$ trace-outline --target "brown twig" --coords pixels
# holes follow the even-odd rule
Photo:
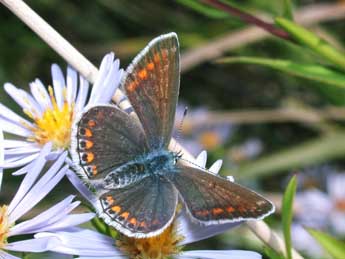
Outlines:
[[[271,23],[266,22],[255,16],[247,13],[243,11],[228,4],[224,4],[223,2],[216,0],[200,0],[203,2],[230,14],[231,15],[235,16],[247,23],[252,24],[263,29],[273,35],[283,39],[286,40],[291,40],[291,38],[287,32]]]
[[[196,48],[185,51],[181,57],[181,70],[185,72],[202,63],[222,56],[226,52],[264,39],[272,35],[256,26],[248,26],[247,28],[231,32],[216,38]],[[296,11],[294,16],[296,21],[302,25],[309,26],[322,22],[343,19],[345,16],[345,4],[341,3],[337,3],[333,4],[313,4],[313,5],[304,7]]]

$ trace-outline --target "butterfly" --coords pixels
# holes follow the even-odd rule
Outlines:
[[[260,219],[275,211],[272,203],[253,191],[211,173],[205,169],[182,163],[180,154],[169,150],[168,146],[171,140],[177,102],[179,93],[180,71],[180,59],[178,38],[174,32],[156,37],[140,52],[127,69],[121,83],[121,87],[131,104],[137,117],[136,118],[114,105],[101,105],[88,108],[76,122],[72,135],[72,146],[71,150],[73,161],[88,184],[95,188],[97,197],[93,204],[99,216],[108,224],[129,237],[142,238],[155,236],[163,232],[172,222],[176,213],[178,202],[182,201],[191,220],[206,225],[234,222],[250,219]]]

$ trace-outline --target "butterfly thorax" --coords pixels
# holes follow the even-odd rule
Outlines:
[[[132,161],[128,162],[121,166],[117,168],[106,176],[104,180],[104,189],[115,189],[124,187],[139,181],[147,177],[151,177],[166,176],[175,173],[177,170],[175,165],[178,157],[175,153],[168,151],[164,149],[158,149],[149,153],[141,155]]]

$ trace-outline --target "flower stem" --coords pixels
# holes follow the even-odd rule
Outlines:
[[[51,47],[86,78],[92,83],[95,79],[98,72],[97,68],[90,63],[87,59],[55,30],[37,14],[27,5],[23,1],[17,0],[0,0],[0,3],[4,4],[8,8],[37,34]],[[248,225],[256,235],[279,253],[285,253],[285,248],[284,243],[275,232],[270,229],[263,221],[253,221],[247,223]],[[181,147],[173,138],[169,146],[174,148],[174,150],[183,150],[184,157],[190,161],[193,157],[188,152]],[[115,94],[114,101],[119,100],[123,94],[119,89]],[[303,258],[296,253],[299,256],[293,257],[298,259]],[[270,239],[271,235],[275,237],[274,239]],[[277,243],[282,245],[277,245]]]

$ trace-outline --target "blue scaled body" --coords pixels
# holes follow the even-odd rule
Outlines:
[[[135,159],[117,168],[106,176],[104,180],[104,189],[115,189],[124,187],[139,181],[147,177],[151,177],[166,176],[173,174],[177,172],[176,161],[177,163],[178,156],[176,153],[168,151],[164,149],[159,149],[154,151],[147,154],[142,155]]]

